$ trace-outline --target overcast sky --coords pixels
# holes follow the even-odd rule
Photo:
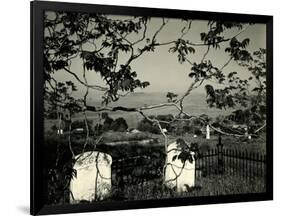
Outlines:
[[[171,45],[166,46],[157,47],[155,52],[144,53],[141,57],[133,62],[131,66],[137,73],[140,80],[145,81],[149,81],[150,85],[146,89],[142,89],[143,92],[165,92],[170,91],[179,93],[184,92],[192,80],[188,76],[191,67],[188,63],[180,64],[177,59],[177,54],[169,53],[168,50]],[[266,26],[263,24],[255,24],[248,27],[247,30],[242,33],[238,36],[238,39],[250,38],[250,43],[248,49],[251,52],[260,48],[266,48]],[[173,40],[179,37],[181,33],[181,30],[185,23],[178,19],[169,19],[168,23],[161,32],[157,35],[157,41],[164,42]],[[207,21],[194,20],[190,30],[184,38],[195,43],[203,43],[200,40],[200,32],[208,32]],[[228,44],[226,43],[221,45],[221,49],[211,49],[206,58],[211,60],[213,64],[219,68],[230,58],[224,51]],[[237,71],[241,77],[246,78],[250,76],[242,67],[237,65],[235,62],[231,62],[224,70],[226,73],[234,71]],[[200,62],[207,48],[199,46],[194,48],[197,50],[188,57],[191,62]],[[156,18],[152,18],[148,24],[148,36],[154,34],[161,24],[163,19]],[[92,71],[90,71],[87,76],[89,83],[93,84],[104,85],[104,84],[99,75]],[[80,59],[74,59],[70,68],[77,73],[81,77],[82,68]],[[64,73],[57,73],[56,78],[59,80],[73,80],[72,77]],[[241,30],[235,29],[230,29],[225,35],[226,38],[236,34]],[[125,54],[119,57],[120,63],[124,62],[129,58]],[[139,34],[131,38],[133,41],[142,36]],[[198,92],[203,92],[204,85],[196,91]],[[91,46],[85,47],[86,50],[92,50]],[[120,19],[120,16],[112,16],[110,17]],[[80,87],[78,83],[74,82]]]

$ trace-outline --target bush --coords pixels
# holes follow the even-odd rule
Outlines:
[[[47,183],[48,190],[48,194],[46,194],[47,204],[57,204],[62,203],[66,189],[69,183],[75,172],[76,171],[72,168],[73,164],[72,155],[68,147],[68,143],[66,135],[61,136],[57,136],[45,135],[44,140],[44,162],[45,166],[44,179]]]
[[[198,128],[195,128],[194,130],[194,134],[198,136],[202,135],[202,131]]]
[[[162,121],[172,121],[174,118],[172,114],[167,114],[169,115],[159,115],[155,118]]]
[[[144,118],[138,123],[137,129],[141,131],[148,132],[156,134],[159,134],[160,132],[160,131],[157,125],[154,124],[148,120]],[[152,118],[153,118],[153,116],[149,116]]]
[[[111,118],[107,116],[103,119],[105,119],[104,122],[103,127],[102,125],[102,130],[105,131],[107,131],[111,129],[111,124],[112,124],[114,120]]]
[[[174,116],[170,114],[166,115],[159,115],[155,118],[160,121],[164,121],[171,122],[174,118]],[[163,123],[160,123],[161,127],[166,129],[166,130],[170,132],[174,129],[171,127],[171,124],[165,123],[161,122]]]
[[[128,125],[125,119],[121,117],[116,119],[112,122],[110,129],[111,127],[111,130],[120,132],[124,132],[128,129]]]
[[[172,127],[172,132],[176,133],[175,134],[180,136],[181,135],[182,135],[187,132],[191,132],[192,131],[192,127],[190,125],[190,121],[177,121],[173,123],[171,127]]]
[[[160,130],[159,127],[155,124],[154,124],[148,120],[144,118],[139,122],[139,123],[137,127],[139,131],[145,131],[150,132],[156,134],[160,134]],[[170,114],[166,115],[150,116],[149,117],[149,118],[154,119],[156,119],[160,121],[164,121],[171,122],[174,118],[174,116]],[[172,126],[172,124],[160,122],[161,127],[164,129],[164,128],[169,132],[175,131],[174,130],[174,126]]]

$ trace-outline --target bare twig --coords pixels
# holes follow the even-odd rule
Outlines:
[[[68,129],[69,131],[68,139],[68,143],[69,149],[72,155],[72,158],[75,158],[75,155],[72,147],[71,138],[71,132],[72,128],[71,125],[72,127],[72,122],[70,121]]]
[[[231,56],[230,59],[220,68],[220,72],[221,71],[230,63],[233,58]]]
[[[183,37],[187,35],[191,28],[192,22],[192,20],[189,20],[189,23],[187,20],[187,22],[183,29],[181,30],[182,34],[180,38],[182,39]]]
[[[204,61],[206,57],[209,52],[210,48],[210,44],[208,47],[207,45],[207,49],[202,58],[201,62],[203,62]]]
[[[254,131],[254,133],[257,133],[266,127],[266,121],[261,127]]]
[[[144,26],[144,28],[142,37],[138,40],[132,43],[132,45],[135,45],[140,42],[144,40],[146,36],[147,28],[147,21],[143,24]]]
[[[168,19],[166,22],[164,17],[163,19],[162,17],[162,23],[158,30],[155,32],[152,38],[152,43],[154,43],[156,39],[157,36],[164,27],[168,22]]]

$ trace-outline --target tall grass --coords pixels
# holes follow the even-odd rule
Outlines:
[[[123,190],[117,187],[113,187],[110,196],[107,198],[110,200],[140,200],[159,199],[163,199],[185,197],[207,196],[230,195],[240,194],[257,193],[262,193],[266,191],[266,187],[264,179],[260,178],[253,181],[248,181],[237,176],[229,175],[212,175],[198,179],[196,182],[196,186],[191,188],[187,188],[187,191],[179,192],[166,186],[162,184],[160,179],[154,180],[149,181],[135,185],[125,185]]]

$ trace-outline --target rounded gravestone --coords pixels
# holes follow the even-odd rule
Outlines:
[[[185,164],[179,159],[174,159],[173,161],[174,156],[179,155],[181,151],[178,147],[176,142],[175,142],[168,145],[168,149],[167,162],[168,164],[165,171],[165,181],[167,186],[171,188],[175,188],[179,192],[187,191],[188,187],[193,187],[195,184],[195,165],[194,154],[192,151],[191,153],[193,161],[191,162],[187,160],[186,159]]]
[[[94,151],[90,152],[86,152],[82,154],[76,156],[77,161],[74,165],[74,169],[76,170],[77,174],[72,180],[70,184],[70,190],[71,192],[70,197],[71,203],[77,203],[81,201],[89,201],[89,202],[98,200],[102,200],[108,196],[110,192],[111,188],[111,171],[112,157],[109,155],[101,152]]]

